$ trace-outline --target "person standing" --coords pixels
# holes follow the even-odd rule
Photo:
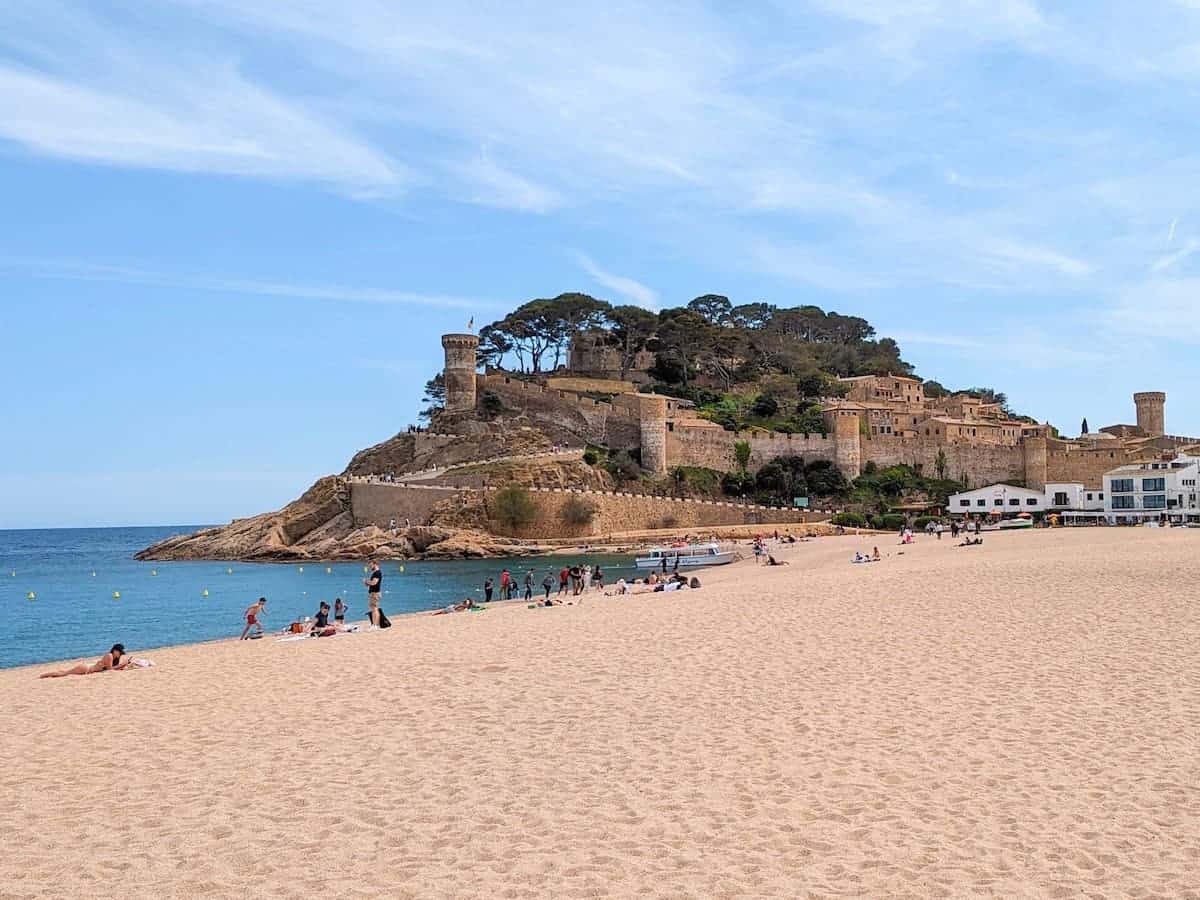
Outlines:
[[[265,597],[260,597],[257,601],[249,606],[245,611],[245,619],[246,623],[239,640],[246,639],[251,628],[257,628],[257,633],[261,635],[263,630],[259,617],[263,615],[267,601]]]
[[[363,583],[368,588],[368,609],[370,622],[372,627],[378,627],[378,612],[381,593],[382,573],[377,561],[371,560],[369,564],[370,573]]]
[[[603,579],[603,572],[600,565],[598,564],[594,566],[592,574],[592,583],[596,590],[602,590],[604,582]]]
[[[581,586],[580,593],[584,593],[590,586],[592,570],[588,565],[584,564],[580,568]]]
[[[508,569],[503,568],[500,577],[500,593],[502,598],[507,600],[511,598],[511,575]]]
[[[570,569],[566,566],[563,567],[559,573],[559,585],[558,594],[561,595],[567,593],[570,574]]]
[[[485,602],[491,602],[493,597],[494,581],[489,575],[485,580],[483,587],[485,596]]]
[[[547,604],[550,600],[551,593],[554,586],[554,577],[552,571],[547,570],[546,574],[542,581],[542,585],[544,589]]]
[[[334,613],[335,623],[339,625],[344,624],[346,612],[346,606],[340,597],[335,598]]]
[[[532,599],[534,579],[534,573],[533,569],[529,569],[524,579],[524,599],[528,601]]]

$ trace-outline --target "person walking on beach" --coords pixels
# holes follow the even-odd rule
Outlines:
[[[524,579],[524,586],[525,590],[523,599],[528,600],[532,599],[534,579],[534,573],[533,569],[529,569]]]
[[[371,627],[378,627],[378,612],[381,593],[382,573],[377,561],[371,560],[369,564],[370,572],[368,578],[362,580],[368,591],[368,610]]]
[[[554,586],[554,577],[551,570],[547,570],[546,574],[542,581],[542,585],[545,593],[545,599],[548,603],[550,600],[551,593]]]
[[[494,583],[493,579],[489,576],[485,580],[483,587],[485,596],[485,602],[491,602],[493,597]]]
[[[594,566],[592,574],[592,583],[596,590],[602,590],[604,582],[603,579],[603,572],[599,564]]]
[[[567,593],[568,585],[570,577],[570,572],[569,567],[564,566],[559,573],[559,585],[558,594],[561,595]]]
[[[246,623],[239,640],[246,639],[251,628],[257,628],[257,633],[262,635],[263,629],[259,617],[265,612],[266,598],[261,596],[257,601],[249,606],[245,611],[245,617]]]
[[[346,606],[340,597],[335,598],[334,613],[335,623],[339,625],[345,624],[344,623],[346,612]]]
[[[507,600],[511,598],[511,575],[508,569],[503,568],[500,577],[500,593],[502,598]]]

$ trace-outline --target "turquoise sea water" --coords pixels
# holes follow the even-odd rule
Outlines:
[[[133,651],[240,635],[244,608],[261,595],[269,598],[264,628],[275,631],[299,616],[314,614],[320,601],[342,597],[349,605],[349,619],[364,619],[366,604],[362,563],[277,564],[222,562],[137,562],[131,555],[157,540],[201,526],[0,531],[0,607],[5,611],[6,635],[0,646],[0,668],[68,658],[100,655],[117,641]],[[601,564],[608,583],[633,573],[632,557],[583,554],[567,557],[441,562],[385,562],[382,607],[391,616],[443,607],[468,595],[481,599],[483,580],[506,566],[515,573],[534,568],[537,587],[548,568],[557,572],[564,562]]]

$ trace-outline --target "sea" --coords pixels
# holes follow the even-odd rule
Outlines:
[[[139,562],[132,557],[139,550],[171,535],[192,531],[205,526],[172,526],[80,529],[0,530],[0,604],[6,612],[6,637],[0,641],[0,668],[82,657],[98,657],[119,641],[132,653],[172,645],[236,637],[242,632],[244,609],[261,595],[269,599],[263,627],[269,632],[285,628],[291,621],[316,613],[319,603],[340,597],[349,605],[348,621],[366,617],[365,566],[361,563]],[[556,573],[565,564],[586,563],[603,567],[606,583],[634,575],[634,557],[582,552],[568,556],[476,560],[383,562],[382,607],[389,617],[434,610],[470,596],[482,601],[485,577],[493,576],[498,587],[501,568],[522,574],[533,568],[537,590],[547,570]]]

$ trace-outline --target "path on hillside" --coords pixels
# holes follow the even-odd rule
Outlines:
[[[582,459],[585,450],[578,448],[554,451],[498,456],[456,463],[440,467],[425,469],[414,472],[397,474],[389,481],[384,481],[380,475],[351,476],[353,481],[387,484],[403,486],[416,482],[432,480],[465,468],[504,462],[558,459]]]

